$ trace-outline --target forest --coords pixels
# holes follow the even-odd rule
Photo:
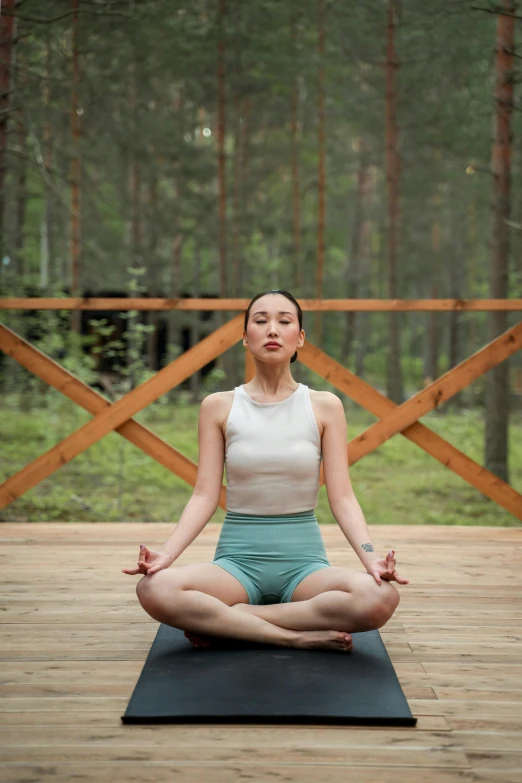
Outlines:
[[[520,322],[522,303],[522,138],[521,55],[517,54],[522,8],[510,0],[383,0],[373,3],[333,0],[191,0],[2,0],[0,22],[0,322],[112,401],[138,386],[239,312],[223,310],[65,310],[13,307],[8,302],[25,297],[111,297],[250,299],[261,291],[280,287],[301,300],[514,300],[512,309],[465,309],[305,311],[304,326],[309,341],[399,405]],[[0,511],[0,520],[172,519],[186,503],[191,486],[112,433]],[[514,525],[518,519],[397,435],[355,466],[352,480],[369,522]],[[522,354],[514,352],[423,418],[425,423],[514,489],[522,491]],[[90,417],[23,367],[0,343],[0,478],[5,480]],[[136,416],[197,462],[197,407],[206,393],[234,388],[245,380],[244,348],[241,341]],[[299,361],[291,366],[295,380],[339,394],[345,406],[350,440],[376,419]],[[327,499],[322,488],[320,511],[328,522]]]

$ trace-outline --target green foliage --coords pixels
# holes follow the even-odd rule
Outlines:
[[[0,512],[0,521],[113,521],[124,520],[177,522],[192,493],[192,488],[117,434],[113,432]],[[352,483],[368,524],[424,524],[520,526],[517,519],[488,499],[406,438],[396,436],[350,468]],[[0,415],[4,424],[0,450],[0,482],[20,469],[32,459],[89,420],[89,415],[54,391],[56,402],[44,410],[35,410],[30,416],[17,411],[12,399],[4,400]],[[186,401],[145,410],[139,420],[196,463],[198,459],[197,427],[199,407]],[[480,464],[483,450],[483,422],[479,413],[463,409],[461,413],[430,414],[421,421]],[[522,489],[522,414],[513,416],[510,432],[511,448],[511,482],[518,490]],[[375,418],[351,404],[347,409],[348,437],[352,439],[369,427]],[[316,515],[322,524],[335,524],[324,485],[320,490]],[[224,511],[218,508],[213,521],[223,521]]]

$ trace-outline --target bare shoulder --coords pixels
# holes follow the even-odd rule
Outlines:
[[[328,391],[317,391],[310,388],[310,398],[313,410],[318,426],[321,437],[328,422],[335,418],[336,412],[344,414],[344,408],[341,399],[336,395]]]
[[[310,389],[310,394],[311,400],[317,403],[317,405],[326,411],[338,410],[339,408],[343,409],[343,405],[341,399],[334,393],[327,391],[318,391]]]
[[[201,413],[207,413],[219,426],[225,436],[225,425],[231,410],[234,394],[234,390],[210,393],[201,401]]]

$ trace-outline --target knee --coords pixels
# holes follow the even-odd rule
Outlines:
[[[157,604],[162,588],[162,584],[163,580],[162,575],[162,570],[150,575],[143,575],[136,585],[136,591],[139,601],[143,608],[147,610]]]
[[[178,611],[182,606],[182,597],[183,593],[182,586],[177,584],[167,570],[162,570],[149,575],[143,575],[136,585],[136,592],[141,606],[153,619],[163,622],[166,615],[171,619],[177,618]]]
[[[396,587],[385,580],[382,580],[380,588],[376,583],[374,587],[370,611],[368,617],[376,630],[387,623],[394,613],[400,601],[400,594]]]
[[[136,592],[139,601],[142,606],[150,599],[151,593],[151,577],[143,575],[141,579],[137,582],[136,587]]]

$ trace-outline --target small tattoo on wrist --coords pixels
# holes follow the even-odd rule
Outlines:
[[[365,543],[367,544],[362,544],[362,548],[367,552],[373,552],[375,551],[373,545],[370,543]]]

